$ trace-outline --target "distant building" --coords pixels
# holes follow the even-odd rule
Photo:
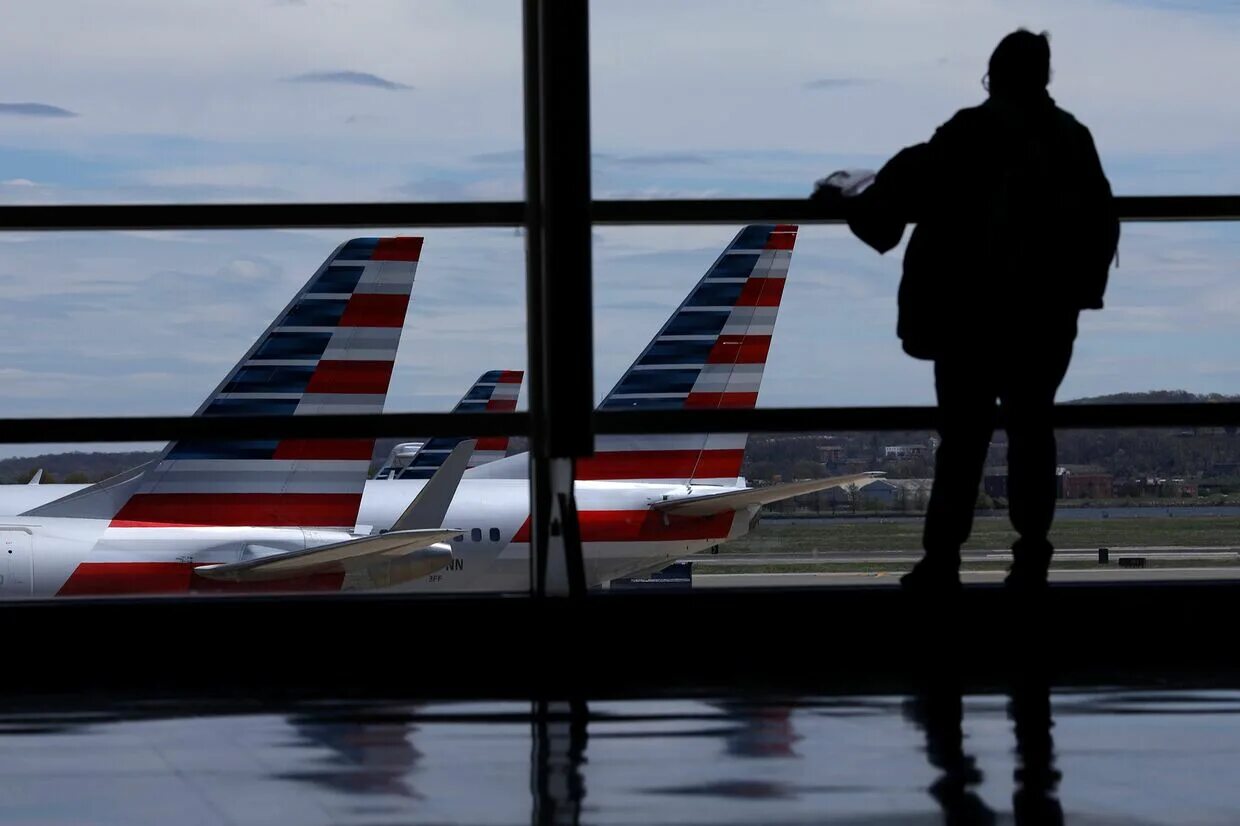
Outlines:
[[[1103,468],[1095,466],[1079,466],[1071,465],[1057,469],[1057,494],[1059,498],[1072,499],[1108,499],[1114,496],[1112,475]]]
[[[922,444],[915,444],[913,445],[893,445],[884,447],[884,458],[889,459],[903,459],[924,458],[930,454],[931,450],[930,446]]]
[[[860,504],[876,504],[885,509],[924,509],[928,501],[933,479],[900,479],[880,478],[857,489],[856,494]],[[851,505],[850,491],[836,487],[823,491],[821,502],[826,505],[842,507]]]
[[[833,465],[843,462],[846,458],[846,449],[844,445],[835,444],[817,445],[820,459],[824,464]]]
[[[1199,487],[1197,482],[1180,478],[1174,478],[1167,481],[1162,487],[1162,491],[1161,495],[1171,497],[1181,497],[1186,498],[1199,496]]]
[[[1114,497],[1113,478],[1105,469],[1093,466],[1061,466],[1056,469],[1056,499],[1105,499]],[[987,469],[984,473],[982,485],[983,491],[992,498],[1009,498],[1008,469],[1005,465]]]

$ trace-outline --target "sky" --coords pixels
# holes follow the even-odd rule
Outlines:
[[[6,7],[0,90],[0,203],[47,203],[518,199],[522,196],[520,5],[516,0],[456,2],[297,0],[116,0],[108,4],[47,0]],[[591,5],[593,192],[598,198],[799,197],[835,168],[878,166],[898,148],[924,139],[956,109],[981,102],[986,57],[1001,36],[1019,25],[1052,33],[1054,98],[1091,128],[1117,194],[1240,193],[1240,99],[1231,87],[1240,72],[1240,4],[1218,0],[868,0],[750,0],[599,0]],[[191,413],[333,248],[348,237],[394,231],[0,233],[0,369],[7,416]],[[1236,322],[1240,315],[1240,228],[1231,223],[1126,224],[1104,311],[1084,315],[1075,359],[1059,398],[1153,389],[1240,393]],[[766,406],[932,403],[931,368],[902,354],[894,334],[900,250],[879,257],[839,227],[804,227],[800,233],[759,404]],[[524,238],[515,230],[408,230],[427,237],[387,409],[444,411],[484,370],[524,368]],[[601,398],[739,227],[596,227],[594,253],[596,395]]]

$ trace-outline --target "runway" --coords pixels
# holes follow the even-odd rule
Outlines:
[[[707,574],[694,571],[691,585],[696,588],[774,587],[818,587],[870,585],[877,587],[898,587],[900,572],[828,573],[824,572]],[[1214,567],[1127,569],[1109,566],[1096,569],[1051,569],[1050,577],[1051,582],[1124,582],[1240,580],[1240,567]],[[962,572],[961,578],[964,583],[1001,583],[1006,571],[990,571]]]
[[[684,558],[682,562],[693,561],[696,567],[839,564],[913,564],[921,558],[921,553],[916,551],[869,551],[862,553],[841,551],[810,553],[723,553],[716,555],[701,554]],[[1109,548],[1110,564],[1123,557],[1140,556],[1152,560],[1185,559],[1240,562],[1240,546],[1187,547],[1183,546],[1127,546]],[[1012,558],[1010,550],[963,551],[961,559],[965,562],[1010,562]],[[1068,548],[1055,551],[1055,559],[1061,561],[1097,561],[1098,548]]]

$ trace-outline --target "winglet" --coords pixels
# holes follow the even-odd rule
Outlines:
[[[442,525],[478,440],[471,439],[460,442],[393,525],[391,531],[438,528]]]
[[[39,467],[28,482],[27,484],[32,485],[36,485],[40,484],[43,474],[43,469]]]

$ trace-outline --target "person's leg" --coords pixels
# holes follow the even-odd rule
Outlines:
[[[1012,580],[1028,578],[1029,582],[1044,582],[1053,551],[1048,535],[1054,518],[1056,495],[1057,448],[1052,421],[1055,394],[1066,372],[1072,349],[1072,338],[1065,333],[1049,344],[1044,351],[1030,355],[999,392],[1007,422],[1009,516],[1020,538],[1013,547]]]
[[[960,560],[960,548],[969,536],[983,467],[994,425],[995,394],[992,388],[991,370],[977,359],[962,358],[937,360],[935,367],[941,441],[936,452],[934,481],[928,506],[923,537],[925,557],[915,569],[915,579],[928,576],[957,579]]]

